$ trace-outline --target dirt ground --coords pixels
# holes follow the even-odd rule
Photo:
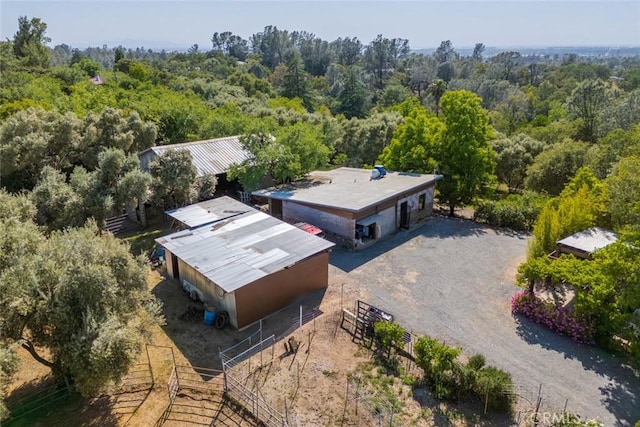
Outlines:
[[[287,330],[298,321],[301,305],[305,316],[317,307],[323,314],[291,333],[301,344],[296,354],[286,354],[283,340],[234,367],[231,372],[249,388],[259,389],[262,397],[287,418],[291,426],[367,426],[382,422],[387,426],[391,420],[389,401],[397,401],[393,416],[393,425],[471,425],[484,422],[471,413],[478,408],[458,408],[436,403],[421,389],[413,390],[398,377],[388,376],[372,362],[372,352],[352,341],[351,336],[339,326],[341,306],[351,308],[360,293],[353,284],[332,282],[326,291],[308,296],[263,321],[263,336],[288,337]],[[174,362],[188,370],[198,367],[220,370],[222,365],[218,351],[239,343],[258,329],[258,324],[239,332],[228,328],[221,331],[205,325],[202,319],[182,316],[193,303],[182,291],[177,281],[164,279],[162,269],[149,273],[149,286],[153,293],[164,302],[165,326],[154,327],[152,342],[142,351],[137,364],[122,385],[113,387],[107,394],[95,399],[69,398],[10,424],[36,426],[74,425],[93,426],[213,425],[220,426],[251,426],[257,424],[248,414],[221,398],[221,391],[203,394],[182,392],[177,396],[175,405],[170,409],[167,386]],[[47,369],[33,360],[26,352],[21,352],[22,364],[7,391],[9,397],[14,399],[52,381]],[[152,373],[144,373],[148,359]]]

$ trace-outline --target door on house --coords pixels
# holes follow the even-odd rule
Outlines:
[[[178,279],[179,279],[179,272],[178,259],[176,255],[172,254],[171,253],[172,270],[173,274],[173,278]]]
[[[271,215],[277,218],[282,218],[283,211],[282,204],[282,200],[276,199],[270,199],[271,204],[270,208],[271,212]]]
[[[401,203],[400,210],[400,227],[405,229],[409,229],[410,223],[410,213],[408,207],[408,201],[407,203],[406,201]]]

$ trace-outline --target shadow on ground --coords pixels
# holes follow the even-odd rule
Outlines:
[[[344,272],[348,273],[384,254],[395,249],[416,238],[426,238],[432,240],[435,250],[438,239],[455,239],[473,236],[481,237],[489,232],[526,239],[528,235],[507,229],[494,228],[468,219],[435,216],[409,230],[401,230],[390,236],[381,240],[373,245],[359,250],[349,250],[337,247],[331,252],[330,263]]]
[[[199,393],[192,390],[186,390],[178,393],[173,404],[168,407],[155,425],[156,427],[163,426],[167,427],[189,425],[216,426],[226,427],[257,426],[262,424],[256,422],[254,418],[245,410],[221,394]]]
[[[594,372],[610,381],[608,386],[599,388],[602,395],[602,402],[609,412],[613,413],[619,421],[616,425],[623,426],[631,425],[640,419],[640,378],[631,366],[627,358],[613,354],[603,349],[593,346],[575,343],[565,336],[560,335],[517,314],[517,334],[530,344],[539,345],[546,349],[560,353],[565,358],[579,361],[585,370],[589,370]]]
[[[169,279],[164,279],[153,288],[153,294],[164,303],[163,308],[166,323],[163,327],[166,334],[194,367],[222,370],[220,352],[242,342],[252,335],[252,344],[256,344],[259,340],[259,323],[254,324],[241,331],[236,330],[229,326],[222,330],[204,324],[203,318],[195,318],[181,319],[190,306],[197,306],[203,314],[204,308],[201,303],[196,303],[182,292],[182,288],[177,280]],[[295,325],[300,320],[300,306],[305,317],[320,306],[325,292],[324,290],[296,299],[288,306],[262,320],[262,337],[266,338],[273,335],[278,339]]]
[[[96,399],[86,399],[75,393],[71,394],[41,406],[39,399],[43,399],[41,391],[50,388],[53,383],[51,377],[46,377],[41,379],[27,383],[10,394],[7,400],[9,408],[15,408],[21,403],[28,406],[32,403],[38,403],[33,410],[22,414],[18,417],[7,420],[1,425],[9,427],[29,427],[39,425],[66,427],[72,425],[115,427],[120,425],[120,418],[114,411],[114,402],[107,396]]]

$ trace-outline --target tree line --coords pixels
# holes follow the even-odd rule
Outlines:
[[[66,276],[53,275],[43,256],[70,240],[91,241],[96,224],[128,207],[150,202],[160,210],[211,197],[216,190],[215,176],[198,177],[186,151],[175,151],[160,158],[148,171],[141,171],[137,154],[150,146],[239,135],[251,158],[230,170],[248,192],[266,182],[284,184],[314,169],[342,166],[369,167],[380,161],[390,169],[445,175],[437,187],[437,199],[453,213],[462,205],[484,206],[487,220],[534,226],[531,259],[539,259],[556,239],[586,226],[599,225],[615,229],[629,242],[640,223],[639,167],[640,163],[640,60],[636,57],[540,57],[507,51],[485,58],[483,43],[478,43],[470,56],[461,55],[446,39],[430,56],[413,52],[407,39],[378,36],[367,44],[351,36],[327,42],[306,31],[286,31],[270,25],[246,40],[229,32],[214,32],[210,50],[193,45],[186,53],[103,47],[78,50],[66,45],[48,47],[47,24],[36,18],[21,17],[14,39],[0,42],[0,179],[5,206],[18,206],[2,217],[2,226],[14,234],[2,234],[3,278],[20,277],[19,285],[1,294],[0,301],[23,324],[22,330],[2,329],[3,345],[21,343],[31,327],[35,345],[51,346],[50,337],[38,336],[37,328],[51,328],[30,318],[36,307],[56,307],[59,302],[38,300],[42,286],[64,293]],[[617,266],[604,261],[602,275],[608,274],[601,299],[586,291],[581,309],[599,319],[615,310],[614,320],[600,334],[605,345],[617,333],[634,339],[628,326],[634,315],[631,305],[620,303],[616,296],[637,288],[616,280]],[[130,280],[97,267],[108,293]],[[66,373],[83,378],[69,367],[79,361],[52,361]],[[618,245],[613,257],[621,262],[631,256]],[[97,261],[70,258],[68,262],[101,264]],[[77,306],[77,313],[88,313],[94,308]],[[75,327],[90,328],[88,323],[70,325],[65,334]],[[546,267],[536,264],[537,278]],[[64,264],[59,271],[73,271]],[[28,301],[23,308],[14,301]],[[597,289],[593,282],[584,289]]]

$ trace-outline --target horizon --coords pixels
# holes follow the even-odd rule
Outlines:
[[[208,2],[183,0],[161,1],[29,1],[1,0],[0,37],[11,40],[17,30],[18,16],[37,17],[47,24],[47,34],[52,40],[49,46],[64,44],[79,48],[123,45],[128,48],[143,47],[153,49],[186,49],[196,43],[203,52],[212,49],[211,38],[214,32],[230,31],[246,39],[270,25],[289,31],[306,31],[330,42],[340,37],[357,37],[365,46],[379,34],[389,38],[408,38],[412,51],[436,49],[442,40],[451,40],[455,49],[472,49],[476,43],[484,43],[487,48],[503,49],[512,48],[581,48],[588,47],[631,48],[640,46],[640,2],[608,0],[592,1],[478,1],[404,1],[392,3],[384,1],[352,1],[348,2],[326,1],[251,1],[229,0]]]

